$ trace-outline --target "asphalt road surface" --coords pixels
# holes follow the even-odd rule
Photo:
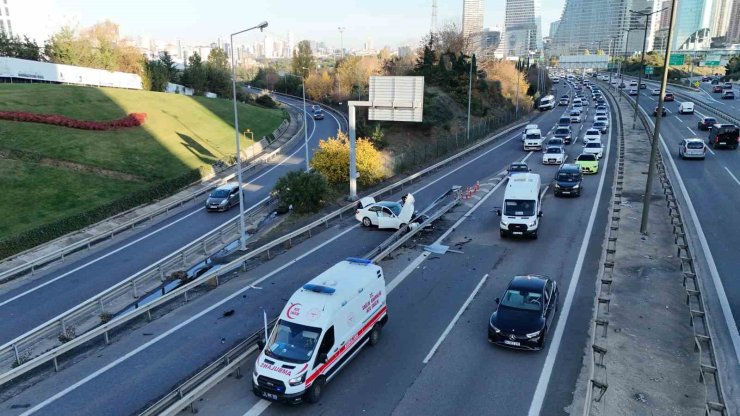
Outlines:
[[[605,139],[609,149],[598,174],[584,178],[584,194],[579,198],[554,198],[550,189],[544,198],[544,211],[539,240],[502,240],[497,233],[498,219],[492,211],[501,204],[503,184],[481,203],[443,242],[468,241],[461,254],[450,254],[422,262],[417,268],[405,269],[420,252],[404,252],[383,264],[391,291],[388,299],[390,322],[378,347],[364,351],[329,384],[320,405],[289,408],[281,405],[267,406],[248,391],[230,400],[244,402],[243,411],[251,409],[266,413],[381,414],[416,412],[434,414],[525,414],[541,405],[542,414],[565,414],[564,408],[569,405],[585,348],[613,173],[615,138]],[[247,278],[235,279],[151,323],[140,326],[110,345],[36,384],[3,404],[6,414],[132,414],[173,388],[176,384],[262,326],[262,312],[275,316],[295,289],[342,258],[364,254],[388,236],[387,232],[360,228],[351,218],[249,272]],[[534,354],[495,348],[486,342],[486,327],[494,302],[514,274],[541,273],[557,279],[561,292],[560,311],[546,350]],[[521,132],[514,132],[477,153],[439,170],[411,188],[420,209],[453,185],[470,186],[478,179],[484,185],[511,162],[526,158],[535,173],[540,173],[548,184],[558,167],[540,165],[541,153],[521,151]],[[551,131],[565,107],[556,107],[535,120],[545,132]],[[581,140],[565,147],[571,162],[580,152]],[[464,213],[479,200],[473,199],[456,209]],[[233,317],[223,318],[223,311],[234,309]],[[575,126],[580,138],[586,128]],[[460,309],[470,299],[467,309]]]

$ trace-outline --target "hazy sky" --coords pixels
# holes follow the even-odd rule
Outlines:
[[[368,38],[372,38],[376,48],[388,45],[414,44],[430,28],[432,0],[313,0],[309,1],[289,0],[133,0],[123,1],[101,0],[9,0],[13,13],[19,16],[16,32],[25,31],[38,38],[66,23],[74,22],[87,26],[107,18],[120,25],[122,34],[131,36],[142,35],[157,39],[205,44],[265,20],[270,24],[267,31],[280,38],[286,37],[288,31],[293,31],[297,40],[306,39],[324,41],[330,46],[339,46],[340,38],[337,27],[344,26],[344,47],[360,49]],[[438,0],[438,23],[461,22],[462,0]],[[543,36],[548,34],[550,22],[559,19],[565,0],[541,0]],[[503,26],[505,0],[486,0],[484,23],[486,27]],[[262,38],[257,32],[239,37],[244,43]]]

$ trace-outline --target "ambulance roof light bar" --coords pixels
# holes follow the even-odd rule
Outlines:
[[[368,259],[353,257],[349,257],[345,260],[351,263],[364,264],[372,264],[372,260]]]
[[[310,284],[304,284],[303,289],[318,293],[331,294],[335,293],[336,292],[335,288],[320,285]]]

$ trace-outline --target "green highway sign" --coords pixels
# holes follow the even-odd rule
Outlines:
[[[654,73],[653,70],[654,68],[651,66],[646,66],[645,69],[645,74],[648,75],[652,75]]]
[[[684,65],[685,63],[685,55],[681,54],[671,54],[669,60],[669,65],[673,66],[677,66]]]
[[[707,55],[704,61],[704,66],[720,66],[721,55]]]

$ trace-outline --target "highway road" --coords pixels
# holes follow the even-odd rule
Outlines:
[[[244,401],[243,412],[253,408],[257,413],[406,414],[410,411],[433,414],[492,414],[493,405],[509,414],[524,414],[542,407],[542,414],[564,414],[572,394],[585,348],[614,167],[615,139],[611,138],[599,174],[586,177],[583,197],[568,199],[553,198],[551,191],[546,194],[539,240],[503,240],[497,235],[498,219],[492,211],[501,204],[502,187],[494,188],[490,196],[480,195],[457,208],[457,214],[468,214],[443,241],[447,243],[464,242],[462,253],[416,261],[421,251],[406,251],[383,263],[390,294],[388,299],[390,322],[378,347],[362,352],[328,387],[318,407],[267,406],[247,391],[231,400]],[[130,414],[156,399],[249,334],[261,329],[263,311],[274,317],[297,287],[344,257],[362,255],[389,236],[386,232],[361,228],[350,218],[281,255],[149,324],[143,324],[108,347],[92,353],[75,364],[28,388],[3,404],[6,414]],[[547,349],[539,353],[524,353],[495,348],[486,342],[486,328],[495,297],[499,296],[512,276],[521,273],[542,273],[557,279],[561,289],[560,312]],[[446,167],[410,188],[420,208],[454,185],[469,186],[479,179],[485,189],[508,163],[526,158],[534,172],[541,173],[546,184],[558,168],[540,165],[540,152],[522,152],[519,131]],[[544,131],[550,131],[565,108],[558,107],[535,118]],[[580,142],[566,147],[570,160],[580,153]],[[231,317],[224,317],[223,311],[235,310]]]
[[[238,208],[222,213],[206,212],[203,207],[204,199],[186,205],[168,216],[113,241],[71,261],[38,273],[34,278],[27,278],[5,286],[0,294],[0,315],[5,318],[0,323],[0,345],[5,343],[99,293],[191,242],[227,221],[237,216]],[[256,205],[268,195],[277,179],[288,171],[304,168],[304,139],[300,138],[294,141],[284,152],[287,156],[249,173],[245,179],[245,209]],[[319,140],[335,135],[340,125],[338,119],[328,112],[324,120],[314,121],[312,117],[308,117],[309,146],[312,151],[317,147]],[[303,102],[294,99],[280,98],[288,103],[300,108]]]

